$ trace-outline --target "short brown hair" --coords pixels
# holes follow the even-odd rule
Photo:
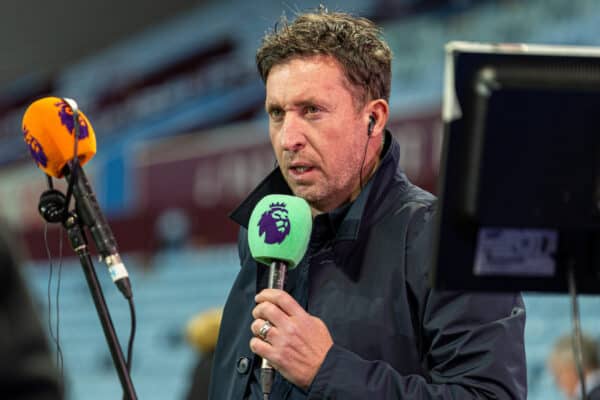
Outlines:
[[[355,99],[362,105],[367,101],[381,98],[389,101],[391,81],[391,64],[392,54],[390,48],[382,38],[382,31],[370,20],[344,13],[334,12],[330,13],[322,7],[314,12],[299,14],[291,24],[283,16],[272,31],[266,34],[256,55],[256,63],[262,79],[265,83],[272,67],[290,60],[290,59],[323,55],[332,56],[342,67],[348,81],[352,87]]]

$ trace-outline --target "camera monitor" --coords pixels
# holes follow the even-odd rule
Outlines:
[[[444,141],[438,189],[439,199],[434,248],[432,279],[435,288],[481,291],[529,291],[568,292],[568,271],[573,271],[578,293],[600,293],[600,49],[585,47],[487,44],[452,42],[447,45],[443,112],[444,124]]]

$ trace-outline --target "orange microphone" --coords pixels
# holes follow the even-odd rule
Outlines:
[[[96,142],[94,130],[86,116],[79,110],[76,101],[66,98],[46,97],[33,102],[25,111],[22,124],[24,139],[36,164],[49,176],[57,178],[66,177],[69,184],[66,197],[56,190],[52,189],[42,194],[39,209],[44,219],[50,222],[66,222],[71,190],[76,202],[76,213],[80,220],[90,231],[97,249],[108,268],[110,276],[126,298],[131,298],[131,288],[127,271],[119,255],[115,238],[98,204],[89,182],[81,166],[91,159],[96,154]],[[42,199],[55,204],[43,204]],[[76,158],[79,163],[71,163]],[[78,125],[74,126],[77,118]],[[78,133],[77,141],[74,136]]]
[[[75,131],[73,112],[73,108],[77,108],[76,103],[69,99],[63,99],[56,97],[45,97],[32,103],[25,112],[22,122],[22,128],[24,139],[35,162],[46,174],[56,178],[62,178],[64,174],[64,167],[73,159],[74,153]],[[96,142],[95,133],[88,119],[82,112],[78,110],[79,134],[77,146],[77,156],[82,166],[96,154]]]

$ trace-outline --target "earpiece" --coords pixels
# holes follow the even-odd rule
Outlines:
[[[38,210],[41,216],[49,223],[57,223],[62,222],[66,206],[66,196],[61,192],[54,189],[50,189],[45,191],[41,194],[38,206]]]
[[[369,137],[371,136],[374,126],[376,122],[375,116],[371,115],[369,117],[369,123],[367,133]]]

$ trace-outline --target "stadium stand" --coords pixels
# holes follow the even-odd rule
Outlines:
[[[137,331],[134,348],[132,379],[139,397],[145,399],[180,399],[188,388],[192,365],[195,361],[195,351],[185,343],[184,336],[185,325],[190,317],[201,311],[223,305],[238,268],[237,251],[230,246],[201,251],[179,251],[169,254],[159,254],[146,265],[136,257],[127,257],[125,261],[131,277],[137,314]],[[60,275],[59,316],[59,338],[64,360],[64,371],[69,398],[94,400],[119,398],[121,389],[85,279],[77,260],[69,259],[63,263]],[[56,259],[53,268],[52,286],[48,295],[49,269],[46,262],[26,267],[28,281],[35,297],[38,301],[48,330],[48,296],[52,303],[52,330],[56,338],[56,294],[59,272]],[[130,327],[130,318],[127,304],[111,282],[103,264],[97,263],[96,268],[120,343],[125,353]]]
[[[27,152],[19,133],[20,118],[31,93],[43,93],[49,90],[76,98],[96,128],[100,150],[95,160],[96,191],[109,216],[127,213],[138,204],[130,166],[141,143],[189,132],[200,134],[208,127],[256,118],[262,106],[262,85],[254,73],[253,54],[258,38],[283,10],[292,15],[294,9],[275,0],[240,2],[214,2],[98,53],[59,72],[52,82],[22,81],[0,91],[0,99],[11,96],[21,100],[0,111],[0,165],[13,167],[13,161],[26,159]],[[600,36],[600,3],[594,0],[533,0],[528,2],[510,1],[471,2],[471,6],[438,8],[434,11],[383,20],[384,31],[396,56],[391,103],[393,114],[409,115],[427,107],[439,107],[442,91],[443,45],[450,40],[598,45]],[[184,342],[183,331],[187,320],[199,311],[222,305],[238,270],[237,252],[231,244],[220,247],[184,250],[154,254],[124,254],[132,280],[137,310],[137,330],[132,375],[139,397],[145,400],[181,399],[187,389],[195,352]],[[46,260],[32,261],[26,268],[27,280],[45,318],[47,327],[56,337],[57,300],[60,317],[60,345],[64,358],[64,371],[70,400],[99,400],[120,398],[121,390],[83,273],[76,260],[67,258],[61,270],[60,296],[56,294],[58,266],[54,261],[52,287],[48,289],[50,269]],[[529,400],[559,400],[560,396],[546,367],[546,358],[555,339],[571,330],[569,300],[566,296],[526,293],[527,318],[525,338],[528,363]],[[97,269],[122,347],[126,346],[130,324],[128,307],[98,262]],[[584,296],[580,300],[583,329],[600,338],[600,297]],[[172,66],[213,50],[212,43],[231,40],[219,56],[195,69],[175,72]],[[354,0],[344,3],[343,9],[368,16],[382,14],[376,8],[381,2]],[[118,93],[129,93],[130,97],[116,101]],[[246,15],[243,25],[232,15]],[[141,85],[147,77],[153,77],[153,84]],[[109,97],[114,102],[100,103]]]

